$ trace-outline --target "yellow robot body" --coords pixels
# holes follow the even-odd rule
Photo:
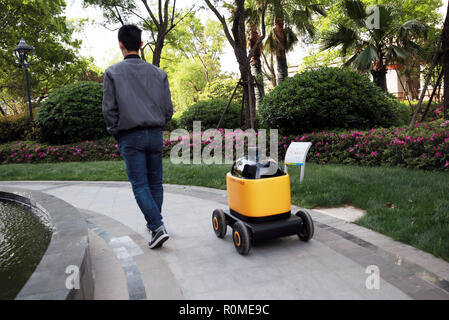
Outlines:
[[[312,238],[314,231],[313,221],[309,214],[305,211],[300,210],[293,215],[291,213],[291,201],[290,178],[288,174],[284,172],[274,160],[267,158],[259,160],[254,148],[248,152],[248,156],[237,159],[234,163],[230,172],[226,174],[226,181],[229,210],[215,209],[212,214],[212,226],[217,238],[225,238],[227,226],[232,227],[232,236],[236,250],[243,255],[247,255],[252,245],[270,239],[288,236],[296,234],[302,241],[308,241]]]
[[[272,177],[261,179],[248,179],[240,178],[228,173],[226,176],[227,191],[229,207],[233,212],[245,217],[257,219],[258,218],[269,217],[273,218],[278,215],[290,214],[291,203],[290,184],[289,174],[285,174],[280,176]]]

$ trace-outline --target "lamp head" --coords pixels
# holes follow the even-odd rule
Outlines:
[[[26,43],[24,39],[21,39],[19,43],[14,49],[14,53],[19,62],[19,64],[24,66],[27,67],[31,62],[33,58],[34,52],[34,47],[30,46]]]

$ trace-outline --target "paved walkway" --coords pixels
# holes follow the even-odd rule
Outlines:
[[[211,213],[216,208],[227,209],[226,191],[197,187],[166,185],[163,212],[165,223],[171,238],[160,250],[149,250],[147,244],[150,236],[145,227],[145,222],[135,202],[129,183],[111,182],[0,182],[0,184],[38,190],[57,196],[80,209],[88,222],[90,247],[95,280],[95,299],[449,299],[449,263],[411,247],[394,241],[377,233],[327,214],[324,210],[317,211],[309,210],[315,223],[315,236],[310,242],[304,243],[295,236],[278,239],[253,247],[248,256],[241,256],[235,251],[229,229],[225,239],[217,239],[211,227]],[[380,289],[368,289],[366,283],[370,274],[365,272],[370,265],[378,266],[380,275]]]

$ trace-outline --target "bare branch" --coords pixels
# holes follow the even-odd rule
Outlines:
[[[162,15],[162,4],[161,0],[158,0],[158,13],[159,21],[161,25],[163,24]]]
[[[195,5],[193,5],[187,13],[183,16],[175,23],[174,24],[172,23],[170,27],[169,27],[165,33],[166,36],[172,29],[173,29],[181,22],[183,21],[185,17],[187,17],[190,13],[191,15],[191,13],[195,7]]]
[[[210,0],[204,0],[211,11],[214,13],[221,23],[223,27],[224,31],[225,34],[229,42],[234,49],[235,46],[235,41],[231,35],[230,33],[225,19],[219,12],[215,7],[215,6],[211,4]]]
[[[176,0],[174,0],[174,2],[172,10],[171,20],[170,27],[172,27],[174,22],[175,14]]]
[[[154,50],[150,43],[148,42],[144,47],[148,46],[153,53],[154,51]]]
[[[150,30],[151,36],[153,40],[153,43],[156,43],[156,38],[155,37],[154,32],[151,28]]]
[[[137,17],[141,19],[150,29],[150,31],[152,26],[149,21],[138,13],[131,9],[128,10]]]
[[[106,24],[100,23],[97,24],[112,32],[116,31],[120,28],[109,28]]]
[[[168,14],[168,10],[169,0],[166,0],[164,6],[164,17],[163,24],[166,26],[168,26],[169,17]]]
[[[152,11],[147,2],[147,0],[141,0],[145,7],[148,13],[149,13],[152,20],[159,29],[159,25],[160,25],[158,21],[154,15]]]
[[[0,105],[0,113],[3,114],[1,115],[5,117],[6,115],[6,113]]]
[[[122,18],[118,9],[117,10],[117,6],[114,6],[115,11],[116,9],[116,14],[112,11],[114,10],[111,10],[113,14],[122,25],[124,25],[124,22]]]

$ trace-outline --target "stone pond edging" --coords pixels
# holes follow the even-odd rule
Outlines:
[[[15,202],[30,208],[34,213],[40,216],[43,221],[49,224],[52,230],[52,236],[48,248],[31,276],[16,297],[15,300],[67,300],[94,299],[94,283],[88,245],[88,228],[85,220],[77,209],[61,199],[42,192],[13,187],[0,186],[0,200],[5,200]],[[75,285],[78,281],[72,281],[78,273],[79,279],[79,288]]]

